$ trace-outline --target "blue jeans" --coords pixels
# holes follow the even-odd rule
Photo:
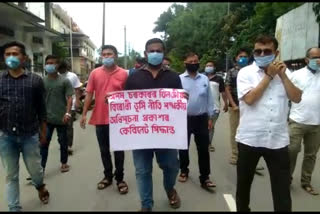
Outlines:
[[[179,169],[178,151],[173,149],[146,149],[144,150],[133,150],[133,159],[136,170],[136,175],[137,185],[140,197],[142,208],[153,208],[153,190],[152,175],[153,157],[155,153],[159,167],[163,170],[163,183],[165,190],[167,193],[173,189],[174,187]]]
[[[39,136],[38,134],[31,136],[16,136],[8,135],[0,131],[0,155],[1,159],[6,175],[6,194],[8,202],[8,206],[10,211],[20,211],[22,207],[20,205],[19,177],[19,164],[20,152],[22,153],[24,162],[27,170],[31,176],[33,183],[37,189],[43,185],[43,169],[40,164],[41,158],[39,148]]]
[[[55,128],[56,128],[58,137],[58,142],[60,145],[60,161],[62,164],[66,164],[68,161],[68,150],[67,125],[55,125],[48,123],[47,124],[47,137],[46,135],[47,144],[45,145],[41,145],[40,147],[40,151],[42,158],[41,164],[44,169],[45,169],[47,161],[48,156],[48,152],[53,133]]]

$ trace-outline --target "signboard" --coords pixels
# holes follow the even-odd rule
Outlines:
[[[279,48],[280,52],[279,56],[279,60],[286,61],[291,60],[295,60],[304,58],[307,50],[312,47],[318,47],[319,43],[319,25],[316,21],[316,17],[314,12],[312,8],[312,3],[306,3],[295,9],[290,11],[277,19],[276,31],[275,36],[279,43]]]
[[[176,89],[148,89],[146,90],[135,90],[121,91],[110,93],[108,98],[109,112],[110,136],[110,150],[113,151],[125,150],[165,148],[170,149],[187,149],[187,101],[184,97],[184,90]]]

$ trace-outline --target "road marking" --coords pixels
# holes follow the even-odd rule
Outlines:
[[[234,199],[232,195],[230,194],[224,194],[224,196],[223,194],[224,198],[226,201],[230,211],[232,212],[236,212],[236,204]]]

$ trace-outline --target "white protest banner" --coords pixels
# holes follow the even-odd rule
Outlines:
[[[175,149],[187,149],[187,101],[184,97],[184,90],[180,89],[147,89],[143,90],[134,90],[111,92],[108,95],[110,134],[110,151],[160,148]]]

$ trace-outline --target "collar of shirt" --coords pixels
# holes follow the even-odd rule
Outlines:
[[[162,65],[157,76],[161,73],[164,72],[171,70],[166,67],[167,66]],[[138,69],[141,70],[146,71],[151,73],[151,71],[149,69],[147,64],[144,65],[140,68]]]
[[[25,68],[23,74],[18,77],[19,78],[22,76],[28,76],[29,75],[29,71],[26,69]],[[5,72],[4,76],[5,75],[7,77],[12,77],[9,72],[9,70],[7,70],[3,72]]]
[[[115,65],[115,67],[113,71],[109,71],[104,67],[106,66],[102,66],[103,68],[102,69],[109,74],[112,75],[116,73],[120,70],[120,67],[117,65]]]
[[[305,67],[313,74],[316,74],[317,71],[312,69],[308,66]]]
[[[189,75],[188,71],[185,71],[182,75],[183,77],[187,77],[192,78],[190,74]],[[201,77],[200,73],[198,71],[194,79],[197,79]]]

